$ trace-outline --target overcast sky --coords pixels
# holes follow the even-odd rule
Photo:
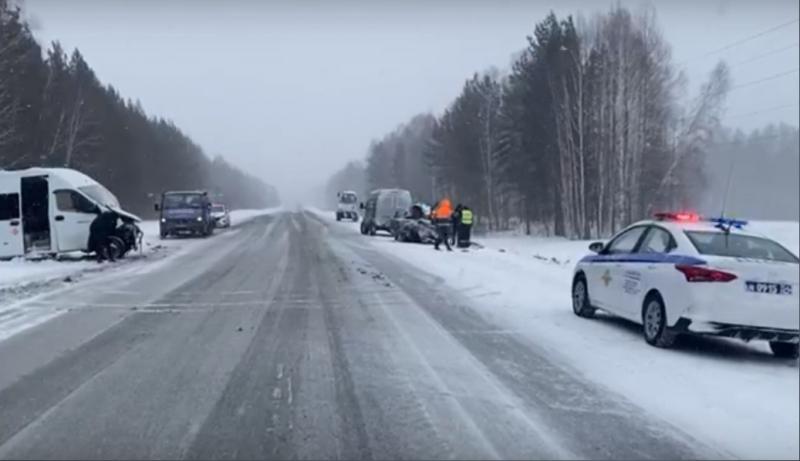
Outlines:
[[[471,1],[467,2],[301,1],[169,1],[25,0],[26,14],[42,44],[58,39],[66,49],[79,48],[102,82],[113,84],[126,98],[139,99],[148,113],[171,119],[211,155],[221,154],[235,164],[277,186],[286,200],[301,200],[347,160],[363,158],[371,138],[380,137],[419,112],[439,112],[456,97],[465,78],[488,67],[508,68],[512,54],[525,46],[525,37],[552,8],[559,16],[578,13],[587,16],[611,3],[596,1]],[[719,58],[731,64],[734,86],[785,73],[781,76],[734,90],[728,98],[727,123],[750,130],[776,120],[798,125],[798,0],[758,1],[674,0],[654,2],[659,23],[673,50],[674,61],[685,69],[694,91]],[[629,0],[621,3],[636,9],[645,2]],[[776,27],[758,38],[749,38]]]

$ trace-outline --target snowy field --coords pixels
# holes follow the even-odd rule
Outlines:
[[[637,325],[606,315],[593,319],[578,318],[572,313],[570,294],[571,277],[575,262],[588,253],[588,241],[501,235],[474,238],[485,248],[470,251],[436,252],[429,246],[396,242],[388,237],[364,238],[364,242],[442,278],[446,284],[470,296],[476,309],[490,321],[548,350],[561,363],[612,391],[625,396],[639,406],[736,457],[747,458],[797,459],[800,448],[797,435],[800,431],[797,362],[775,359],[762,342],[744,343],[726,339],[687,337],[671,350],[656,349],[646,344]],[[797,222],[756,222],[750,228],[776,239],[797,254],[800,228]],[[331,211],[311,210],[335,225],[359,233],[358,224],[335,221]]]
[[[103,272],[109,269],[127,265],[145,259],[156,259],[183,251],[201,243],[204,239],[186,238],[159,240],[158,222],[153,220],[139,223],[144,234],[142,252],[132,252],[119,262],[98,264],[81,253],[67,255],[58,260],[31,261],[20,258],[9,261],[0,261],[0,306],[7,300],[17,298],[25,294],[91,274]],[[230,212],[233,228],[257,216],[279,211],[280,207],[261,210],[234,210]],[[215,235],[228,231],[216,230]]]

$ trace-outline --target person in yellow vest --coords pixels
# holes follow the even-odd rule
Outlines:
[[[468,206],[463,206],[459,214],[460,221],[458,227],[458,239],[457,243],[459,248],[467,248],[470,246],[471,230],[474,218],[472,210]]]

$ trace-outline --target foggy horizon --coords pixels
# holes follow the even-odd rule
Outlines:
[[[277,187],[285,204],[310,203],[327,178],[349,160],[364,160],[369,144],[421,112],[441,113],[461,91],[465,79],[493,67],[507,72],[513,56],[526,46],[526,36],[552,10],[559,16],[588,17],[613,5],[584,1],[558,2],[506,2],[490,5],[474,2],[412,3],[312,2],[160,2],[114,3],[87,0],[64,3],[51,0],[26,0],[23,8],[43,49],[58,40],[67,51],[78,48],[103,84],[114,86],[125,98],[140,101],[148,115],[171,120],[211,156],[221,155],[235,165]],[[722,58],[731,66],[733,87],[785,74],[729,93],[723,125],[748,131],[776,122],[798,126],[798,87],[797,24],[798,3],[785,1],[651,2],[625,1],[621,4],[636,11],[650,4],[655,8],[659,27],[672,48],[672,61],[687,73],[689,97],[695,94],[715,63]]]

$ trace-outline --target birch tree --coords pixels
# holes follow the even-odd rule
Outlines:
[[[88,149],[98,146],[102,139],[98,131],[98,123],[92,112],[92,108],[87,99],[95,78],[81,54],[76,50],[73,54],[70,61],[71,95],[67,106],[59,119],[64,121],[64,138],[63,142],[64,158],[63,166],[69,167],[73,164],[75,156],[83,153]]]

